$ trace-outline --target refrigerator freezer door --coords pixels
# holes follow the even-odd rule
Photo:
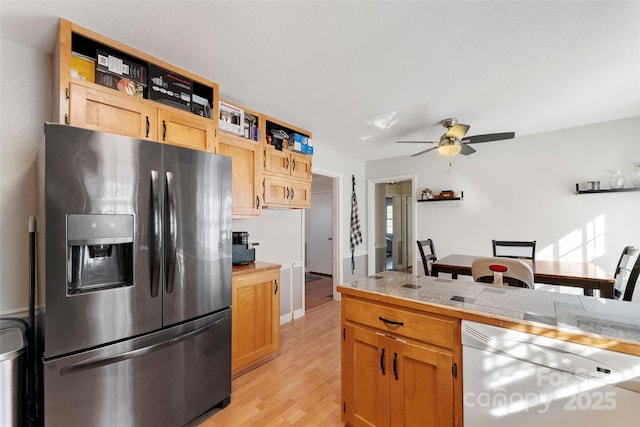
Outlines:
[[[232,231],[231,158],[174,146],[165,145],[163,153],[165,193],[164,226],[164,265],[165,277],[163,304],[163,325],[170,325],[231,306],[231,255]]]
[[[153,239],[151,189],[152,171],[161,171],[161,144],[59,125],[46,124],[45,129],[45,143],[39,161],[39,174],[43,174],[41,199],[44,203],[44,217],[38,220],[40,250],[39,280],[45,286],[46,306],[44,357],[49,358],[137,335],[161,328],[162,311],[161,294],[152,297],[150,274],[157,243]],[[131,227],[125,227],[125,238],[116,233],[117,223],[134,219]],[[116,279],[119,268],[123,270],[121,284]],[[126,267],[117,267],[118,258],[126,261]],[[75,225],[74,218],[83,218],[82,227]],[[133,242],[128,236],[133,232]],[[160,197],[156,203],[163,203]]]
[[[231,392],[231,313],[229,308],[221,312],[144,336],[71,356],[44,362],[45,418],[47,427],[68,426],[122,427],[131,426],[182,426],[219,404],[226,405]]]

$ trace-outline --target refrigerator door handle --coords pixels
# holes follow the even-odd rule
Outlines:
[[[152,230],[149,230],[149,246],[151,249],[151,297],[158,297],[160,279],[161,257],[161,242],[162,236],[161,215],[159,193],[159,175],[157,170],[151,170],[151,186],[152,218]]]
[[[185,334],[177,336],[168,340],[144,347],[111,356],[100,358],[95,358],[73,364],[69,366],[62,367],[60,370],[60,375],[66,375],[88,370],[131,359],[177,344],[203,332],[208,329],[225,320],[225,318],[220,318],[213,322],[205,325]]]
[[[166,279],[166,293],[172,293],[174,289],[174,279],[176,250],[176,243],[177,225],[175,201],[174,181],[173,172],[166,172],[166,191],[168,211],[168,224],[169,230],[168,249],[168,253]]]

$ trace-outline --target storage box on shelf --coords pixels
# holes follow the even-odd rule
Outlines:
[[[215,83],[123,44],[60,18],[57,42],[54,51],[54,120],[75,126],[215,152],[217,148],[217,122],[212,117],[217,117],[218,87]],[[191,83],[191,92],[184,90],[179,93],[148,78],[150,70],[161,72],[165,76],[175,76],[185,81],[177,83],[188,87]],[[204,117],[201,101],[205,99],[213,116]],[[93,78],[87,69],[95,59],[95,68]],[[181,100],[169,106],[166,102],[169,96]],[[156,102],[149,98],[160,98],[151,94],[161,93],[163,98]],[[187,102],[187,92],[192,98]],[[176,88],[176,81],[171,81]],[[198,99],[200,103],[192,101]]]
[[[289,150],[289,135],[294,143],[297,137],[302,147],[302,141],[306,139],[308,147],[312,137],[310,132],[269,117],[265,117],[264,168],[263,172],[264,198],[264,206],[284,206],[298,208],[310,208],[312,170],[312,155]]]
[[[262,164],[263,148],[261,138],[264,127],[264,115],[221,99],[221,116],[220,121],[227,121],[224,111],[235,110],[242,111],[244,125],[244,129],[228,129],[224,124],[220,126],[218,153],[232,158],[233,212],[234,217],[243,217],[260,216],[263,202],[261,193],[262,183]]]

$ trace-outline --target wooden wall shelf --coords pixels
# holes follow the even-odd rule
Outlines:
[[[463,190],[460,193],[460,197],[446,198],[423,199],[416,200],[418,201],[416,202],[431,202],[450,201],[456,201],[463,200],[464,194]]]
[[[463,200],[463,198],[459,197],[455,198],[449,198],[433,199],[419,200],[416,202],[431,202],[450,201]]]
[[[580,190],[579,188],[579,184],[576,184],[576,195],[584,194],[607,193],[631,192],[636,192],[640,191],[640,187],[634,187],[618,189],[612,189],[590,190]]]

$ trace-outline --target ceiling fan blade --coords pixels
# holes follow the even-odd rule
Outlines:
[[[433,147],[428,149],[427,149],[412,155],[409,157],[415,157],[423,154],[436,149],[439,147]]]
[[[418,143],[430,143],[432,144],[437,143],[439,142],[433,141],[396,141],[396,143],[413,143],[411,144]]]
[[[461,142],[469,144],[489,142],[493,141],[511,139],[515,138],[515,132],[508,132],[504,133],[496,133],[492,134],[476,135],[465,138]]]
[[[461,150],[460,154],[465,155],[469,155],[475,153],[476,151],[474,148],[464,143],[462,143],[461,146]]]
[[[457,124],[452,127],[446,132],[445,137],[448,138],[459,140],[463,138],[466,134],[468,131],[470,127],[469,125],[461,124]]]

